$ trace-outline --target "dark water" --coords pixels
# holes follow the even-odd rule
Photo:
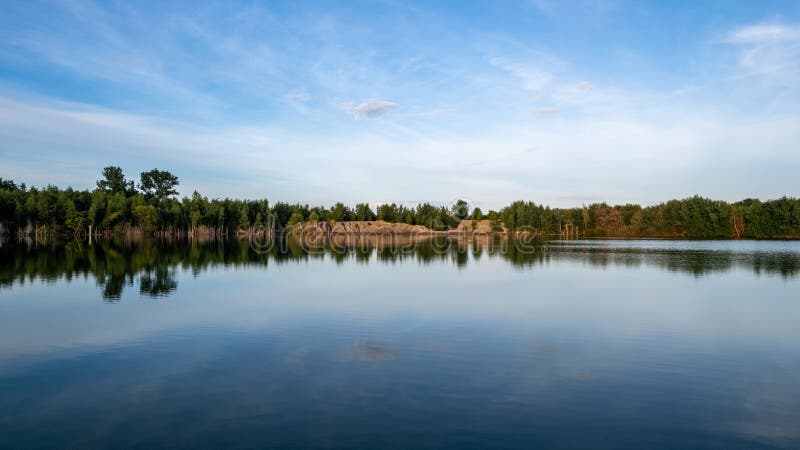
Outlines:
[[[244,241],[188,244],[110,242],[43,246],[0,246],[0,448],[524,448],[735,449],[800,448],[800,242],[638,241],[575,241],[525,247],[443,241],[405,251],[364,246],[308,252],[292,244],[257,253]]]

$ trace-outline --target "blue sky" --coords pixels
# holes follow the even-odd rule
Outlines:
[[[36,184],[89,187],[106,164],[121,165],[131,177],[154,166],[179,175],[182,195],[196,189],[209,196],[257,197],[315,204],[368,202],[447,202],[462,196],[485,208],[495,208],[519,198],[560,206],[575,206],[596,201],[649,203],[697,194],[724,200],[799,194],[800,164],[800,2],[764,1],[653,2],[532,0],[500,2],[296,2],[75,2],[4,1],[0,21],[0,177]]]

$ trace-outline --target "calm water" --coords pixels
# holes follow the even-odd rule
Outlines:
[[[294,245],[257,253],[245,242],[186,244],[104,242],[93,245],[32,246],[4,244],[0,249],[0,448],[524,448],[737,449],[800,448],[800,242],[645,241],[573,241],[543,245],[521,252],[513,246],[443,242],[403,252],[359,246],[342,251],[318,250],[309,253]]]

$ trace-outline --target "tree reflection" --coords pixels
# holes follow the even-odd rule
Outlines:
[[[103,240],[90,246],[76,241],[43,246],[5,243],[0,249],[0,288],[37,280],[52,281],[63,279],[69,281],[76,277],[94,279],[104,300],[111,302],[119,301],[125,289],[137,286],[141,295],[148,298],[162,298],[168,296],[178,288],[177,270],[185,270],[197,275],[213,267],[267,267],[271,264],[283,264],[301,261],[329,259],[339,265],[353,261],[359,264],[394,264],[412,260],[419,264],[446,263],[461,268],[485,258],[503,260],[519,268],[532,269],[550,262],[568,262],[585,264],[594,267],[620,266],[633,268],[645,265],[663,270],[700,276],[739,268],[749,270],[758,275],[763,274],[792,278],[800,274],[800,251],[776,251],[681,250],[661,248],[633,248],[591,244],[575,245],[543,241],[521,243],[487,236],[464,239],[443,237],[415,238],[411,236],[394,236],[390,238],[370,236],[340,236],[333,239],[316,241],[313,246],[303,245],[292,238],[284,238],[266,247],[267,251],[255,251],[247,240],[172,241],[166,240]]]
[[[141,294],[154,298],[163,297],[167,296],[177,288],[177,281],[175,280],[174,271],[165,266],[161,266],[153,270],[147,270],[142,273],[139,278],[139,288]]]

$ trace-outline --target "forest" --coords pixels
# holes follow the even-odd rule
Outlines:
[[[736,238],[800,238],[800,200],[788,197],[765,201],[749,199],[731,203],[696,196],[647,206],[598,203],[572,208],[553,208],[530,201],[516,201],[498,211],[471,210],[465,201],[459,201],[450,207],[424,203],[411,207],[392,203],[379,205],[374,209],[366,202],[350,207],[340,202],[330,207],[280,202],[271,203],[266,199],[210,199],[194,191],[191,196],[178,197],[179,178],[169,172],[155,169],[141,173],[138,182],[127,178],[119,166],[104,168],[94,190],[62,189],[53,185],[37,188],[0,177],[0,233],[33,236],[73,235],[78,237],[119,235],[129,233],[179,236],[210,235],[234,235],[268,229],[282,230],[302,221],[381,221],[425,226],[433,230],[454,230],[462,220],[488,220],[500,231],[503,226],[510,230],[533,231],[542,236],[600,237]]]

